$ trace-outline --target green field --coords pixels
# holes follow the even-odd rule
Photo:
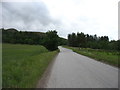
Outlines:
[[[3,44],[2,59],[2,70],[3,70],[2,74],[2,78],[3,82],[2,81],[2,86],[6,88],[35,88],[36,85],[41,76],[44,72],[50,62],[55,56],[58,52],[58,51],[49,52],[45,47],[38,45],[28,45],[12,44]]]
[[[87,56],[96,60],[101,61],[108,64],[113,65],[118,67],[119,65],[120,67],[120,63],[118,63],[118,58],[120,55],[120,53],[118,51],[114,51],[100,50],[96,49],[84,48],[78,48],[74,47],[64,46],[65,47],[73,50],[74,52]]]
[[[2,44],[0,42],[0,90],[2,87]]]

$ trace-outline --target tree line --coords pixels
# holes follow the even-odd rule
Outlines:
[[[2,30],[2,42],[5,43],[22,44],[38,45],[42,45],[46,47],[47,49],[53,51],[51,50],[56,50],[59,45],[68,45],[73,47],[88,48],[98,49],[115,50],[120,50],[120,40],[116,40],[118,41],[113,40],[109,41],[109,37],[108,36],[104,36],[98,37],[95,33],[95,35],[84,34],[83,32],[79,33],[79,31],[76,35],[76,33],[68,34],[68,39],[66,39],[62,38],[57,35],[57,31],[56,30],[52,30],[45,33],[41,32],[33,32],[23,31],[19,31],[13,28],[7,29],[1,28],[3,29],[0,29],[1,32]]]
[[[5,43],[19,44],[23,44],[38,45],[42,45],[46,47],[47,49],[52,51],[57,49],[58,45],[66,45],[67,43],[67,39],[62,38],[57,35],[57,31],[56,30],[52,30],[45,33],[39,32],[33,32],[23,31],[19,31],[13,28],[7,29],[2,28],[2,29],[0,29],[1,30],[2,30],[2,42]]]
[[[95,35],[84,34],[83,32],[79,33],[79,31],[76,35],[76,33],[68,34],[68,45],[74,47],[89,48],[98,49],[113,50],[120,50],[120,40],[114,41],[116,40],[113,40],[109,41],[109,37],[108,36],[104,36],[98,37],[95,33]]]

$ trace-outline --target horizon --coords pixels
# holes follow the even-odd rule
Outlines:
[[[19,31],[19,32],[22,31],[22,32],[38,32],[39,33],[40,32],[40,33],[45,33],[49,31],[51,31],[51,30],[49,30],[45,32],[40,32],[40,31],[32,31],[32,30],[29,30],[29,31],[28,30],[19,30],[15,28],[0,28],[1,29],[7,30],[7,29],[15,29],[15,30]],[[77,33],[74,32],[70,33],[67,35],[67,38],[58,35],[60,38],[68,39],[68,35],[73,33],[78,34],[77,33],[81,33],[81,32],[77,32]],[[110,39],[108,35],[109,41],[117,41],[120,40],[120,39],[114,40],[114,39]],[[92,35],[92,36],[97,35],[98,38],[103,36],[98,36],[97,34]],[[86,36],[87,34],[90,35],[92,34],[84,33],[83,31],[82,33],[84,33]],[[57,33],[59,32],[56,29]],[[104,35],[104,36],[107,36],[107,35]],[[54,31],[52,30],[52,31]]]

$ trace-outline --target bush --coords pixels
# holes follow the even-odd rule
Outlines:
[[[55,31],[48,31],[46,34],[46,35],[45,39],[44,44],[47,49],[51,51],[58,49],[58,38],[57,31],[53,30]]]

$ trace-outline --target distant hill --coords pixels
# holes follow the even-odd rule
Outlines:
[[[19,31],[13,28],[8,28],[10,29],[3,29],[6,30],[9,32],[17,32]]]
[[[39,32],[27,31],[18,31],[18,30],[13,28],[5,29],[2,28],[1,30],[6,30],[8,32],[19,32],[30,33],[39,34],[37,35],[46,34],[43,32]]]
[[[44,45],[44,40],[46,35],[47,34],[43,32],[39,32],[25,31],[21,31],[13,28],[5,29],[4,28],[0,29],[1,31],[2,29],[2,42],[5,43],[9,43],[18,44],[16,43],[23,44],[31,44],[40,45]],[[67,39],[65,39],[61,37],[59,37],[58,42],[59,45],[66,45],[67,43]]]

